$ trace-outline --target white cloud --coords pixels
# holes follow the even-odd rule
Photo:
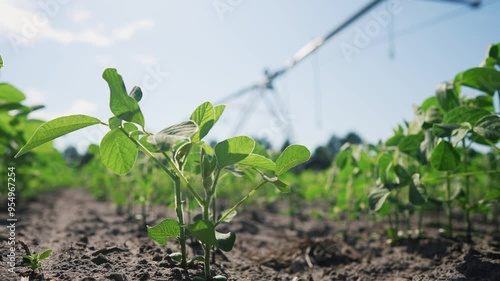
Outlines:
[[[84,10],[80,10],[74,12],[71,17],[74,22],[82,22],[86,21],[92,17],[92,13],[88,11]]]
[[[49,112],[45,109],[39,110],[32,113],[30,115],[31,118],[46,120],[51,120],[63,116],[78,114],[90,115],[90,116],[97,112],[98,108],[98,105],[89,101],[81,99],[78,99],[71,104],[68,109],[62,111],[56,112]]]
[[[26,97],[26,103],[28,106],[43,105],[46,103],[47,98],[45,94],[39,90],[34,88],[30,88],[25,91]]]
[[[142,20],[130,23],[120,28],[115,29],[113,33],[115,38],[120,39],[130,39],[134,33],[143,29],[149,29],[153,27],[154,27],[154,21],[150,19],[146,19]]]
[[[132,22],[115,29],[111,32],[106,32],[98,25],[93,29],[88,28],[81,30],[62,29],[55,27],[51,24],[51,19],[65,12],[65,7],[56,0],[54,6],[49,9],[39,3],[40,7],[28,5],[23,1],[2,0],[0,3],[0,17],[2,20],[0,27],[0,41],[9,41],[14,49],[31,44],[38,40],[51,40],[62,44],[83,43],[100,47],[107,47],[121,40],[128,40],[139,31],[154,27],[154,21],[151,19],[144,19]],[[87,20],[92,16],[90,12],[81,11],[72,15],[73,21],[82,21]]]

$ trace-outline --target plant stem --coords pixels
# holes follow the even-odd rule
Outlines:
[[[472,229],[472,224],[470,216],[471,211],[470,192],[470,187],[469,176],[467,175],[465,177],[465,194],[466,204],[465,208],[466,214],[467,233],[467,237],[468,241],[471,241]],[[468,170],[468,151],[465,140],[463,138],[462,143],[464,151],[464,172],[467,174]]]
[[[211,276],[210,267],[210,263],[211,245],[205,244],[203,244],[204,256],[204,272],[205,280],[212,280]],[[210,216],[209,212],[211,199],[211,195],[207,193],[205,204],[204,202],[203,209],[203,219],[207,221],[210,221]]]
[[[181,248],[181,267],[185,268],[186,270],[187,266],[187,262],[186,241],[186,237],[184,223],[182,198],[181,185],[180,179],[177,176],[175,179],[174,177],[175,200],[175,207],[179,224],[180,224],[181,228],[180,227],[179,241]]]
[[[232,213],[243,203],[248,199],[259,189],[267,183],[267,181],[264,181],[261,183],[253,189],[242,199],[228,211],[213,225],[216,226],[217,226],[222,222]]]
[[[446,199],[448,210],[448,225],[449,237],[452,238],[453,238],[452,222],[452,211],[451,192],[451,187],[450,176],[449,178],[450,173],[448,170],[446,173],[446,185],[447,201]]]
[[[203,201],[201,197],[194,189],[187,180],[183,174],[168,155],[164,152],[161,153],[167,160],[169,164],[174,171],[175,175],[174,174],[157,158],[145,147],[138,141],[134,138],[129,136],[127,132],[122,128],[120,127],[121,131],[131,140],[136,144],[139,148],[143,152],[154,161],[173,179],[176,175],[181,181],[181,183],[185,185],[193,196],[199,205],[201,206],[203,205]],[[151,134],[145,131],[144,132],[149,136]]]

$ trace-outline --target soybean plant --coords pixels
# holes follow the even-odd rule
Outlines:
[[[280,176],[297,165],[308,160],[311,154],[306,147],[299,145],[290,145],[278,157],[275,162],[265,156],[256,149],[256,141],[246,136],[236,136],[217,143],[213,149],[202,140],[219,119],[225,109],[224,105],[213,106],[210,102],[203,103],[193,112],[190,119],[168,127],[155,134],[146,130],[144,117],[139,106],[143,93],[139,87],[134,87],[128,94],[121,76],[115,69],[106,69],[102,75],[110,90],[110,109],[113,115],[106,123],[94,117],[83,115],[73,115],[57,118],[41,125],[27,143],[15,156],[18,157],[34,148],[61,136],[80,129],[94,125],[105,125],[111,130],[103,137],[99,147],[102,162],[109,169],[119,175],[125,175],[133,169],[139,150],[147,156],[164,172],[172,179],[174,187],[176,219],[166,219],[153,226],[148,228],[148,234],[154,240],[163,245],[171,238],[178,240],[181,248],[180,265],[186,269],[188,263],[186,245],[186,232],[198,239],[202,245],[205,256],[198,258],[204,262],[204,280],[212,280],[210,268],[210,254],[215,247],[223,251],[230,251],[234,245],[236,237],[234,233],[219,233],[215,228],[235,214],[237,208],[269,182],[282,192],[290,192],[290,187],[280,180]],[[212,210],[219,181],[223,172],[237,165],[257,170],[262,179],[250,192],[219,218]],[[192,223],[185,222],[183,211],[184,195],[183,191],[187,191],[197,203],[203,214],[202,218]],[[194,176],[184,170],[187,165],[196,166],[202,187],[194,187],[190,180]],[[193,159],[192,154],[197,154],[197,159]]]

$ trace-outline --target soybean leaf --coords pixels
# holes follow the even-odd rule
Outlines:
[[[424,139],[425,138],[423,134],[419,134],[415,135],[408,135],[401,139],[398,146],[399,150],[405,153],[414,157],[417,157],[417,155],[420,150],[420,145]]]
[[[500,117],[496,115],[489,115],[480,119],[473,128],[474,133],[475,133],[491,141],[496,142],[500,137]]]
[[[138,102],[140,102],[141,101],[143,96],[142,89],[140,87],[136,86],[135,85],[129,94],[129,96],[133,98]]]
[[[109,68],[103,72],[102,78],[107,82],[110,89],[110,108],[113,114],[117,117],[123,120],[136,123],[144,127],[144,118],[139,106],[137,100],[127,94],[124,83],[121,76],[117,73],[117,69]]]
[[[460,128],[460,125],[456,124],[434,124],[433,127],[433,132],[436,137],[440,137],[442,138],[446,137],[450,137],[455,129]]]
[[[164,219],[164,220],[152,227],[148,226],[147,228],[148,236],[155,241],[162,245],[166,245],[169,238],[177,239],[180,234],[181,229],[179,224],[177,221],[170,219]]]
[[[210,102],[205,102],[196,108],[192,114],[190,119],[198,124],[199,129],[193,136],[191,141],[196,142],[202,139],[206,136],[215,123],[215,110],[213,106]]]
[[[280,192],[285,193],[289,193],[291,191],[291,187],[285,183],[278,179],[279,180],[271,181],[271,182]]]
[[[110,118],[108,122],[109,127],[111,130],[117,128],[122,125],[122,120],[114,116]]]
[[[198,125],[194,121],[188,120],[175,125],[169,127],[165,129],[154,135],[149,136],[147,139],[148,142],[156,147],[161,150],[167,150],[173,145],[182,140],[189,140],[192,135],[195,134],[198,129]]]
[[[251,154],[255,146],[255,141],[247,136],[238,136],[223,141],[216,144],[215,149],[215,154],[218,162],[218,166],[221,168],[228,166],[233,165],[241,161]]]
[[[47,250],[40,254],[39,259],[42,260],[48,258],[52,252],[52,250],[48,249],[50,250]]]
[[[216,122],[218,121],[220,117],[223,113],[226,107],[226,105],[218,105],[214,107],[215,113],[215,117],[214,121]]]
[[[445,82],[446,83],[441,83],[438,87],[436,91],[436,95],[437,101],[438,101],[440,106],[447,112],[454,108],[459,106],[460,102],[459,103],[458,95],[455,93],[453,85],[451,83]]]
[[[276,161],[276,175],[280,175],[286,172],[292,168],[302,163],[307,161],[310,157],[310,152],[305,146],[299,145],[290,145],[282,152]]]
[[[188,225],[187,228],[190,233],[199,240],[203,243],[206,244],[213,246],[217,246],[218,240],[217,242],[214,225],[210,221],[206,220],[200,220],[192,224]]]
[[[431,106],[424,114],[424,124],[423,124],[425,128],[429,127],[429,125],[433,125],[432,124],[441,122],[443,118],[441,111],[436,107],[435,106]]]
[[[349,144],[344,150],[343,148],[337,156],[336,155],[335,163],[340,169],[344,169],[347,164],[351,162],[348,160],[352,159],[352,150]]]
[[[3,66],[3,60],[0,54],[0,70]]]
[[[274,172],[276,167],[276,164],[271,160],[261,155],[251,153],[249,156],[239,162],[240,165],[244,165],[259,169],[269,170]]]
[[[476,107],[467,107],[463,106],[455,108],[446,114],[444,118],[442,123],[449,124],[461,124],[465,122],[469,122],[470,124],[474,124],[480,119],[485,116],[490,115],[490,112],[484,109]]]
[[[377,211],[381,209],[390,192],[391,191],[383,186],[379,186],[372,191],[370,193],[368,196],[368,200],[369,206],[372,210]]]
[[[500,89],[500,72],[493,68],[485,67],[477,67],[465,71],[457,75],[454,80],[455,85],[464,85],[484,92],[492,96],[496,91]]]
[[[103,164],[113,172],[119,175],[124,175],[131,171],[137,158],[138,150],[134,142],[131,141],[120,128],[116,128],[107,133],[102,140],[100,146],[100,153]]]
[[[236,236],[234,232],[224,233],[220,233],[216,231],[215,234],[217,242],[217,247],[221,250],[227,252],[231,251],[233,247],[236,240]]]
[[[456,147],[459,142],[463,140],[472,129],[472,127],[469,122],[465,122],[461,124],[460,128],[456,129],[454,132],[456,135],[453,141],[453,147]]]
[[[435,107],[439,106],[439,104],[438,100],[436,96],[431,96],[433,97],[430,97],[425,100],[424,101],[421,106],[421,108],[425,113],[431,106],[435,106]],[[439,90],[439,87],[438,88]]]
[[[412,180],[410,183],[409,197],[409,201],[414,205],[421,205],[428,201],[426,200],[428,199],[425,187],[421,182],[420,179],[420,174],[415,174],[412,176]]]
[[[0,83],[0,100],[6,103],[18,103],[26,99],[25,95],[23,93],[13,86],[9,84],[5,83]]]
[[[55,139],[56,138],[82,128],[101,123],[99,119],[92,117],[84,115],[69,115],[71,116],[60,117],[45,123],[40,126],[26,144],[20,150],[15,156],[16,158],[41,145]]]
[[[441,140],[431,153],[431,164],[436,170],[443,171],[453,171],[459,166],[460,162],[460,157],[457,151],[453,147],[450,143],[444,140]]]

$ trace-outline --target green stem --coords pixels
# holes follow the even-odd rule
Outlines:
[[[211,188],[210,194],[212,206],[212,222],[215,223],[217,219],[216,200],[216,188],[219,181],[221,170],[222,169],[217,169],[216,172],[215,176],[214,181]]]
[[[140,150],[153,160],[156,163],[173,179],[178,176],[182,184],[186,186],[195,199],[199,205],[203,205],[203,201],[201,197],[194,189],[187,180],[182,173],[168,156],[163,151],[163,154],[166,158],[173,170],[174,170],[175,174],[173,173],[156,157],[145,147],[138,141],[134,138],[129,136],[127,132],[122,128],[120,126],[120,130],[132,141],[138,146]]]
[[[470,216],[471,211],[470,192],[470,186],[469,177],[467,174],[465,177],[465,194],[466,204],[465,208],[466,214],[467,234],[467,238],[470,242],[471,239],[472,231],[472,224]],[[463,138],[462,143],[464,151],[464,169],[466,175],[468,171],[468,151],[465,140]]]
[[[210,267],[210,263],[211,245],[205,244],[203,244],[204,256],[204,272],[205,280],[212,280],[211,276]],[[203,219],[207,221],[210,221],[210,216],[209,211],[211,198],[210,194],[207,194],[205,203],[203,206]]]
[[[267,183],[267,181],[264,181],[261,183],[253,189],[242,199],[228,211],[217,221],[214,226],[216,227],[217,226],[221,223],[232,213],[242,204],[248,199],[259,189]]]
[[[451,192],[451,187],[450,176],[449,178],[450,173],[448,170],[446,173],[446,188],[447,198],[448,216],[448,223],[449,237],[452,238],[453,238],[452,222],[452,211]]]
[[[186,237],[184,223],[183,211],[183,207],[181,187],[181,183],[178,177],[176,177],[175,179],[174,177],[175,200],[175,207],[178,220],[179,223],[181,227],[180,230],[179,238],[179,242],[181,247],[181,267],[185,268],[186,270],[187,266],[187,262],[186,241]]]

